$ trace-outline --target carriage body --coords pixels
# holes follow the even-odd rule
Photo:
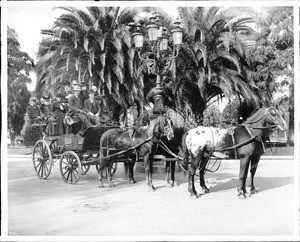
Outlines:
[[[79,180],[81,176],[86,174],[90,168],[91,165],[95,165],[98,172],[99,156],[99,144],[101,136],[104,132],[113,127],[114,126],[100,126],[98,127],[90,127],[85,133],[84,137],[79,134],[80,133],[74,134],[73,133],[61,135],[48,135],[43,137],[34,144],[32,158],[35,171],[37,175],[40,179],[47,179],[55,162],[59,161],[59,166],[62,179],[67,183],[76,184]],[[117,168],[115,164],[114,169],[114,173]]]

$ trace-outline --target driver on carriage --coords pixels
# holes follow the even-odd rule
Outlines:
[[[74,86],[73,93],[74,94],[70,97],[68,101],[69,105],[69,111],[66,116],[71,116],[76,115],[80,120],[85,127],[85,128],[86,129],[82,130],[82,134],[84,134],[86,130],[90,127],[96,127],[91,123],[86,111],[84,111],[82,107],[82,103],[79,96],[81,91],[81,88],[78,86]]]
[[[98,124],[100,123],[100,117],[101,111],[100,102],[96,100],[95,99],[95,93],[91,88],[88,92],[89,98],[84,101],[84,109],[95,123]]]

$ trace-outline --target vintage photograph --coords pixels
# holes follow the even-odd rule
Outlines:
[[[120,2],[68,3],[36,1],[33,5],[9,2],[2,7],[1,26],[6,35],[2,35],[1,63],[8,68],[1,74],[2,88],[2,111],[7,119],[3,125],[5,134],[2,138],[1,171],[6,177],[1,176],[5,213],[2,205],[1,236],[6,241],[21,241],[43,235],[44,239],[58,237],[57,241],[78,241],[92,236],[96,239],[125,241],[168,240],[241,240],[295,240],[299,231],[299,208],[295,209],[299,196],[295,191],[299,183],[299,177],[295,177],[295,163],[298,157],[299,120],[295,120],[295,113],[299,112],[299,99],[294,84],[295,76],[299,78],[299,48],[299,25],[294,27],[296,4],[251,4],[245,5],[223,4],[217,1],[210,5],[200,2]]]

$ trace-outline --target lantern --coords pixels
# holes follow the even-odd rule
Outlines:
[[[139,26],[136,31],[132,34],[134,41],[136,49],[137,48],[142,48],[144,43],[144,34],[141,32]]]
[[[182,22],[179,21],[175,21],[174,23],[175,25],[175,29],[174,27],[171,31],[173,37],[173,41],[174,45],[178,45],[182,44],[183,31],[182,30],[180,27],[180,23]]]
[[[159,27],[155,22],[156,17],[152,16],[151,18],[150,16],[150,22],[147,26],[148,36],[150,41],[156,41],[158,39],[158,35]]]

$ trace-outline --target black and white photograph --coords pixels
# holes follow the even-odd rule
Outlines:
[[[300,241],[299,160],[299,119],[300,103],[299,94],[299,32],[299,2],[293,1],[107,1],[1,1],[1,234],[0,241]]]

